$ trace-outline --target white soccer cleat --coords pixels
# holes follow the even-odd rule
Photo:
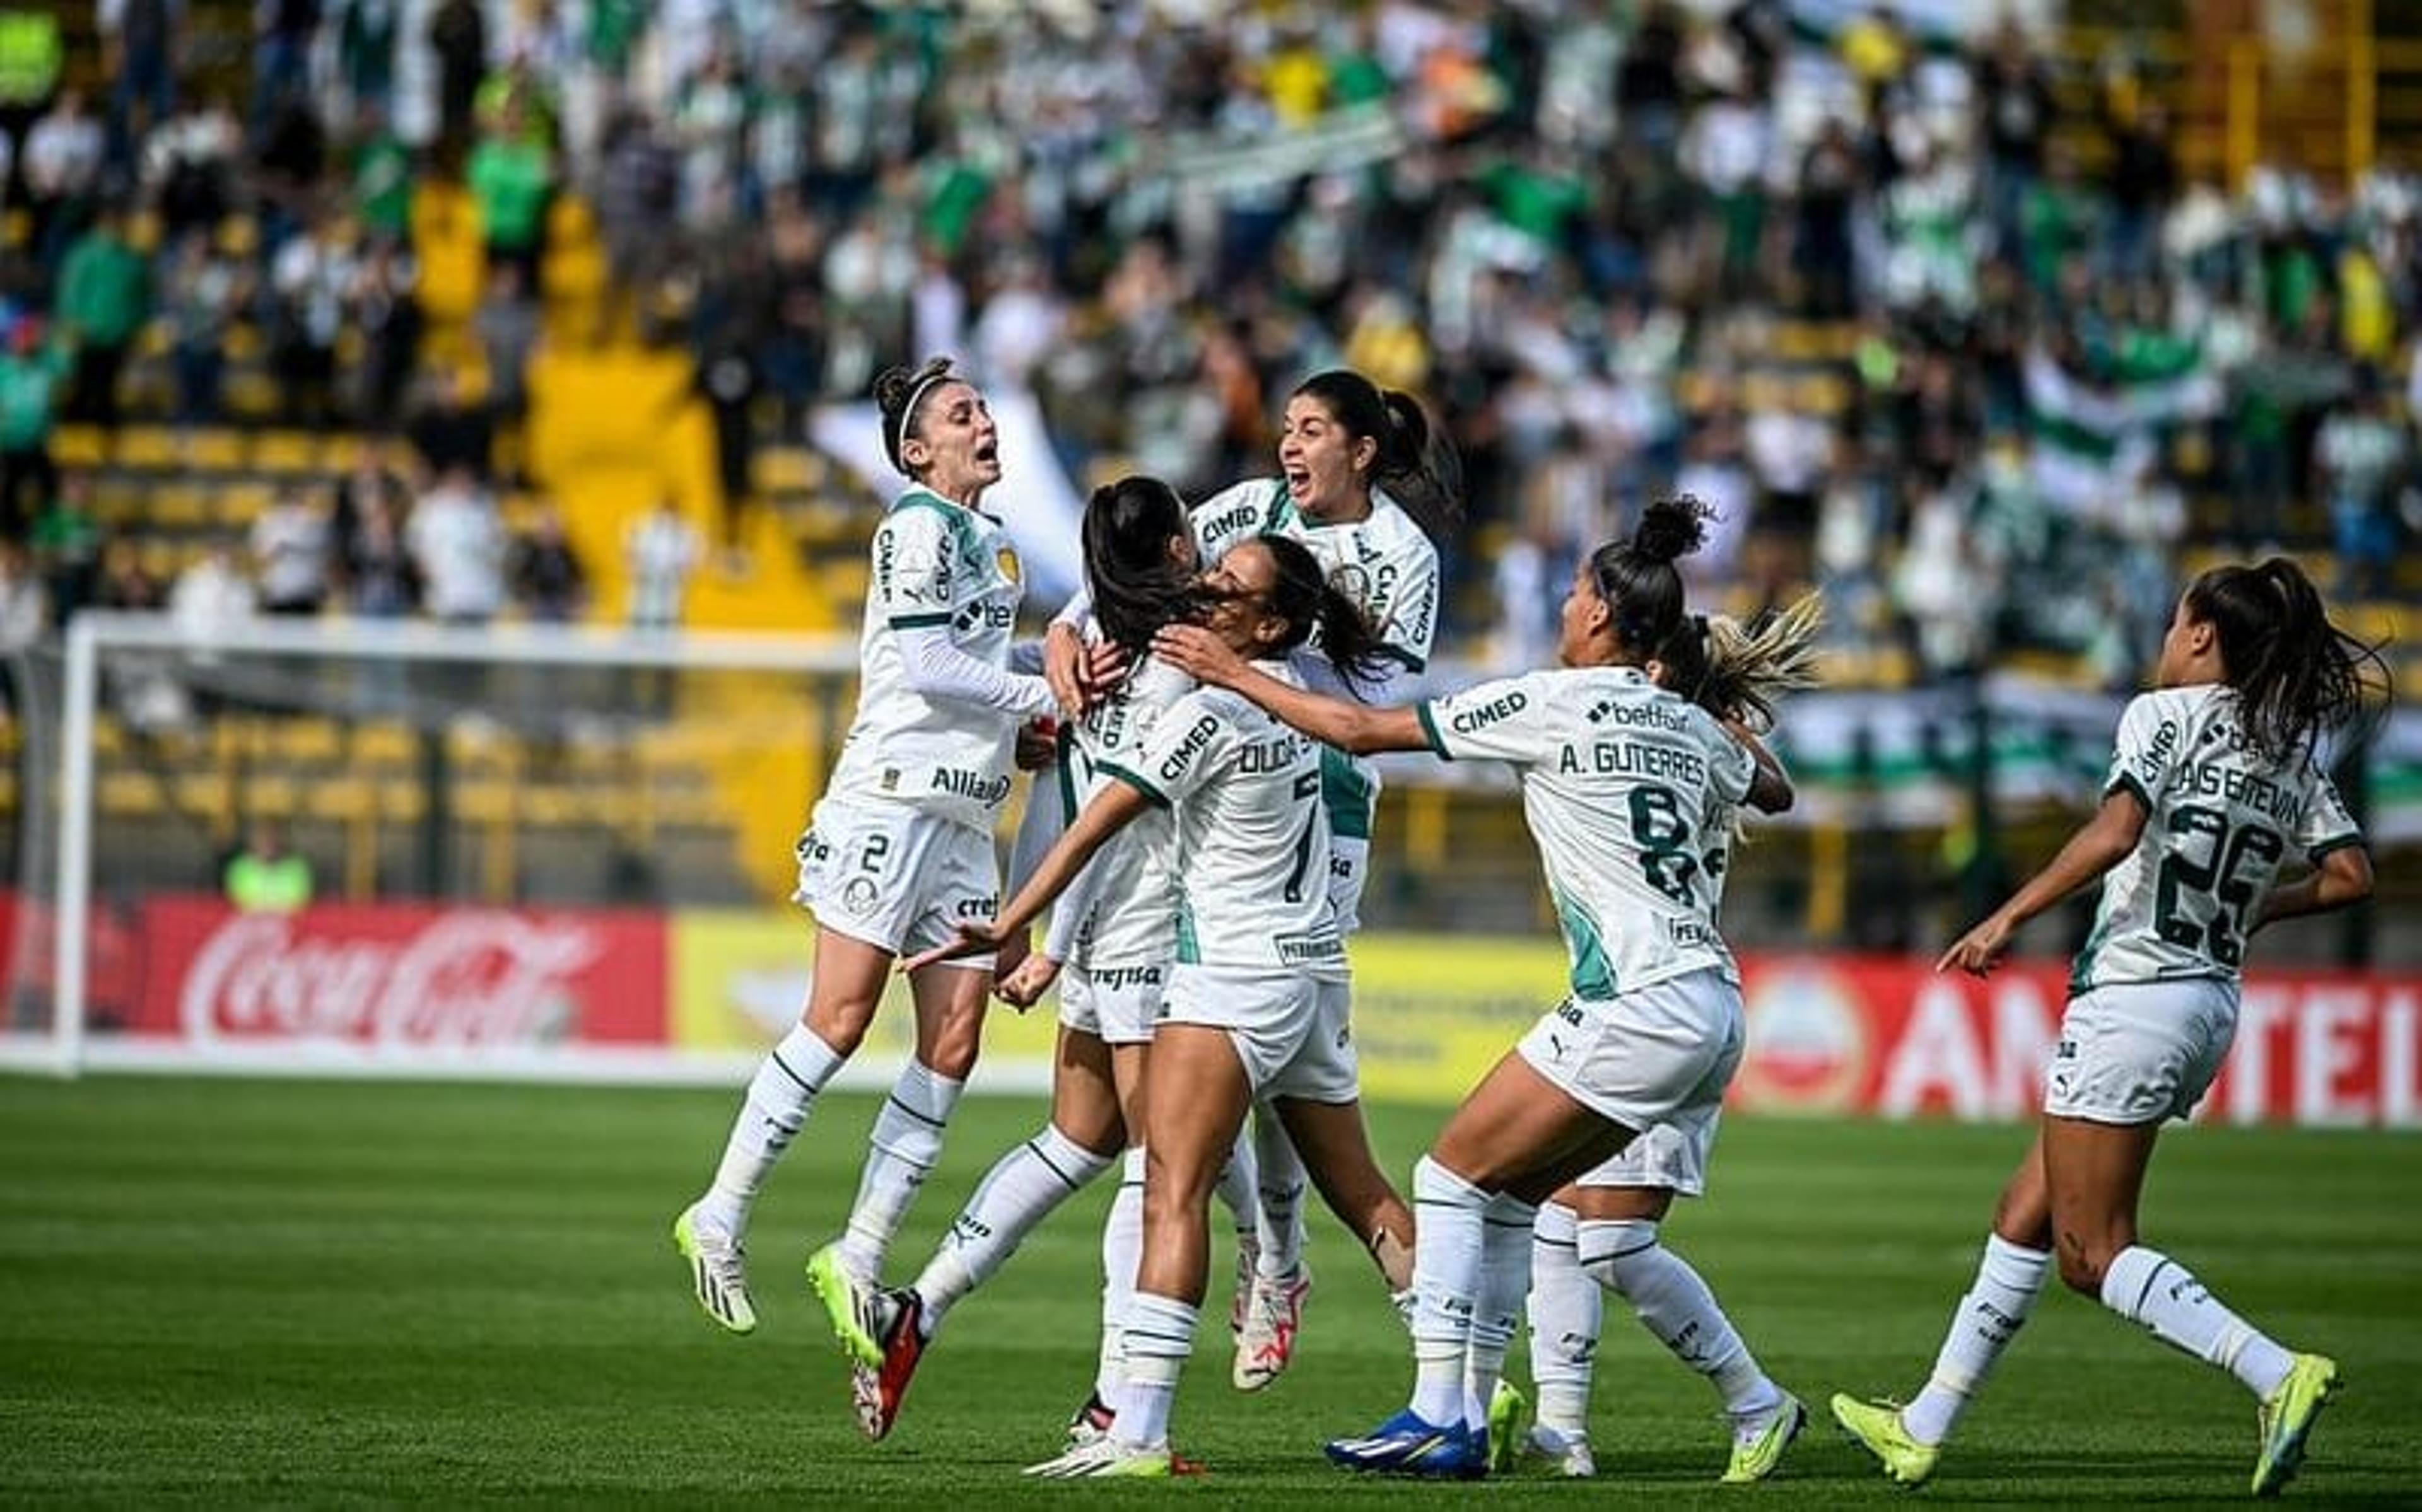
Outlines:
[[[1250,1231],[1238,1233],[1235,1283],[1229,1324],[1232,1336],[1240,1335],[1246,1330],[1260,1252],[1257,1239]]]
[[[1593,1478],[1597,1471],[1586,1432],[1569,1431],[1533,1424],[1521,1445],[1524,1457],[1541,1460],[1555,1473],[1567,1478]]]
[[[1299,1263],[1291,1274],[1275,1278],[1255,1276],[1243,1331],[1237,1334],[1232,1378],[1235,1389],[1250,1392],[1263,1390],[1290,1365],[1299,1331],[1303,1304],[1313,1283],[1308,1267]]]
[[[675,1219],[671,1233],[678,1251],[691,1265],[694,1294],[701,1309],[719,1326],[735,1334],[750,1333],[758,1322],[746,1282],[743,1246],[724,1231],[700,1224],[698,1206],[694,1204]]]
[[[1154,1447],[1127,1445],[1112,1436],[1106,1436],[1050,1459],[1026,1468],[1022,1473],[1037,1478],[1055,1479],[1095,1478],[1167,1478],[1173,1473],[1173,1457],[1166,1442]]]

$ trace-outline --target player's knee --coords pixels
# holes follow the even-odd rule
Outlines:
[[[813,1003],[803,1021],[806,1026],[828,1046],[836,1055],[845,1060],[854,1055],[863,1040],[873,1016],[873,1003]]]
[[[981,1022],[979,1019],[964,1023],[953,1021],[941,1026],[919,1046],[917,1059],[939,1075],[959,1082],[966,1082],[977,1063],[981,1042]]]
[[[2068,1288],[2089,1298],[2099,1299],[2106,1270],[2121,1246],[2099,1239],[2091,1241],[2064,1238],[2057,1255],[2057,1267],[2061,1281]]]

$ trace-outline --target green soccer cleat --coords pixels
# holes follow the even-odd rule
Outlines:
[[[670,1230],[678,1251],[691,1266],[694,1294],[701,1309],[719,1326],[735,1334],[748,1334],[758,1324],[745,1278],[743,1248],[737,1241],[711,1228],[699,1226],[696,1205],[678,1215]]]
[[[853,1276],[841,1262],[838,1244],[829,1244],[811,1254],[805,1267],[809,1283],[824,1304],[834,1333],[854,1362],[871,1370],[880,1370],[886,1358],[883,1338],[886,1322],[881,1291]]]
[[[2251,1482],[2252,1494],[2257,1497],[2274,1497],[2294,1477],[2303,1460],[2306,1441],[2317,1417],[2339,1384],[2336,1361],[2319,1354],[2296,1354],[2288,1376],[2258,1409],[2260,1450]]]
[[[1879,1458],[1888,1478],[1914,1489],[1931,1477],[1939,1457],[1939,1446],[1922,1443],[1910,1435],[1902,1423],[1898,1407],[1891,1402],[1864,1402],[1845,1394],[1835,1394],[1831,1402],[1832,1412],[1843,1430]]]
[[[1501,1379],[1493,1392],[1487,1411],[1487,1471],[1494,1475],[1514,1472],[1527,1438],[1532,1408],[1526,1395],[1510,1381]]]
[[[1785,1454],[1805,1426],[1806,1411],[1803,1403],[1785,1393],[1780,1405],[1765,1417],[1736,1425],[1729,1465],[1718,1483],[1727,1485],[1751,1484],[1768,1479],[1775,1473]]]
[[[1168,1478],[1178,1472],[1174,1457],[1165,1443],[1156,1447],[1139,1447],[1124,1444],[1113,1437],[1106,1436],[1046,1461],[1024,1469],[1024,1475],[1050,1479],[1098,1478]]]

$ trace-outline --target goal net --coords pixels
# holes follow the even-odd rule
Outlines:
[[[163,616],[82,615],[58,652],[12,661],[16,877],[0,925],[10,990],[0,1063],[73,1072],[86,1067],[629,1080],[728,1080],[798,1015],[811,962],[812,927],[789,899],[795,841],[847,726],[858,665],[855,639],[260,618],[200,641]],[[297,910],[238,907],[255,889],[230,883],[230,864],[248,854],[243,882],[307,870],[309,902]],[[908,1014],[885,1008],[860,1074],[880,1079],[908,1044]],[[1047,1062],[1047,1022],[1042,1049],[1006,1045],[1007,1064]]]

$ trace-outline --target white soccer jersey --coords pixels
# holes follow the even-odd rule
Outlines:
[[[906,686],[896,631],[944,626],[957,649],[994,667],[1007,667],[1014,623],[1023,590],[1015,550],[997,520],[913,488],[895,501],[873,535],[873,568],[861,634],[861,681],[856,714],[826,790],[831,796],[903,803],[972,826],[989,827],[1010,789],[1016,716],[952,700],[928,698]]]
[[[1493,681],[1415,707],[1431,747],[1443,757],[1502,760],[1518,766],[1526,814],[1571,955],[1571,985],[1576,997],[1598,1001],[1711,966],[1737,982],[1737,968],[1714,921],[1719,884],[1705,874],[1712,809],[1744,800],[1755,772],[1753,757],[1705,711],[1656,685],[1637,667],[1552,669]]]
[[[1175,952],[1177,896],[1171,868],[1174,836],[1169,813],[1156,806],[1110,838],[1086,865],[1084,918],[1077,920],[1069,961],[1090,973],[1169,964]],[[1161,714],[1196,686],[1191,678],[1159,659],[1148,657],[1110,694],[1087,711],[1063,742],[1059,772],[1066,821],[1072,821],[1101,787],[1113,780],[1103,770],[1106,764],[1134,763]]]
[[[2242,737],[2238,694],[2224,685],[2207,684],[2144,694],[2128,704],[2120,721],[2105,795],[2124,787],[2135,792],[2148,811],[2137,846],[2104,877],[2095,927],[2072,966],[2071,990],[2185,977],[2237,978],[2256,909],[2291,849],[2313,860],[2362,838],[2329,778],[2305,757],[2282,765],[2260,756]]]
[[[1320,795],[1320,746],[1227,689],[1197,688],[1163,710],[1148,738],[1127,761],[1106,761],[1100,769],[1172,809],[1175,840],[1171,863],[1179,896],[1175,961],[1181,964],[1343,978],[1345,952],[1326,887],[1329,835]],[[1288,676],[1281,662],[1256,663],[1272,676]]]
[[[1260,535],[1282,535],[1307,546],[1337,585],[1353,599],[1377,631],[1382,655],[1417,673],[1425,667],[1435,640],[1440,588],[1438,552],[1412,517],[1382,491],[1374,490],[1370,515],[1359,522],[1323,523],[1310,520],[1297,508],[1282,479],[1266,478],[1237,483],[1191,508],[1191,518],[1203,562],[1215,563],[1237,543]],[[1369,839],[1379,786],[1365,761],[1333,751],[1324,766],[1324,795],[1333,834],[1346,839]]]

